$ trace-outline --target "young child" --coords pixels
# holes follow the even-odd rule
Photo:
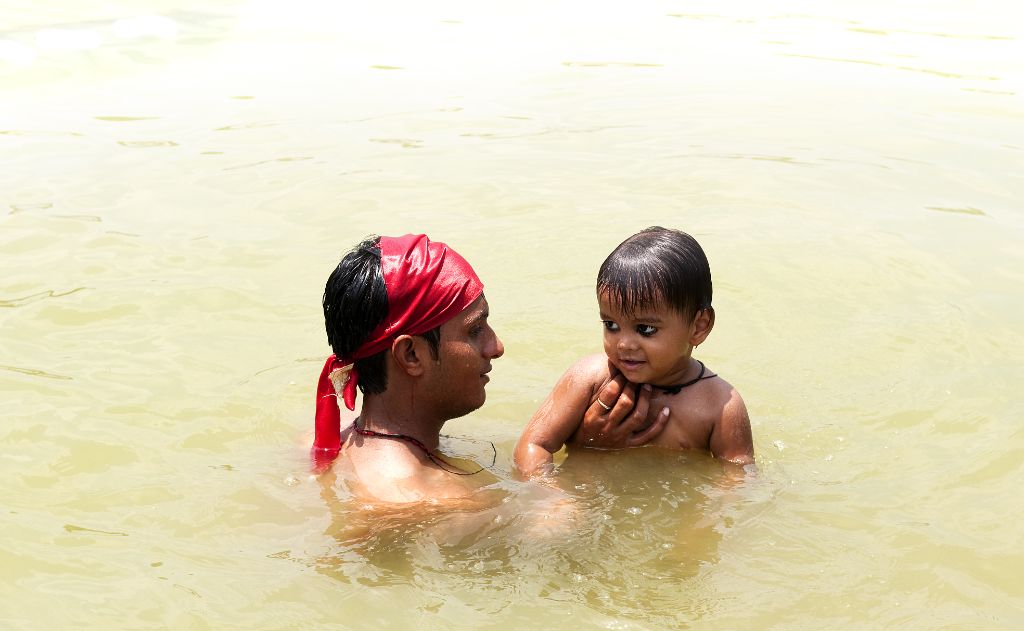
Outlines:
[[[527,426],[515,449],[515,465],[528,477],[551,470],[552,455],[572,440],[585,415],[620,420],[629,413],[646,416],[637,425],[664,424],[664,429],[649,443],[667,448],[709,450],[716,458],[740,464],[752,464],[754,456],[748,412],[737,390],[690,354],[709,336],[715,320],[709,264],[699,244],[687,233],[653,226],[626,239],[602,262],[597,279],[597,294],[603,328],[604,353],[585,357],[569,368]],[[635,408],[627,387],[620,398],[614,381],[620,375],[637,387],[633,390],[640,393]]]

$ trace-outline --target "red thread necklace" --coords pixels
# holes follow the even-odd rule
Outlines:
[[[414,437],[403,434],[394,434],[374,431],[358,427],[358,418],[352,422],[352,429],[358,434],[362,436],[393,439],[405,441],[419,448],[426,455],[429,460],[444,471],[457,475],[473,475],[481,472],[487,467],[481,466],[477,471],[469,472],[453,469],[451,465],[437,457],[420,441]],[[496,449],[493,442],[486,441],[490,443],[493,452],[492,467],[496,461]],[[448,436],[441,435],[447,438]]]

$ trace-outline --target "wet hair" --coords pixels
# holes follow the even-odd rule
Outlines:
[[[323,306],[327,339],[333,351],[339,358],[349,356],[359,348],[388,315],[389,301],[381,267],[380,236],[370,235],[346,253],[328,278],[323,297]],[[388,349],[356,361],[355,368],[359,374],[359,388],[366,395],[383,393],[387,388],[387,376],[385,358]],[[440,326],[420,335],[427,340],[433,359],[437,360],[440,338]]]
[[[653,226],[631,236],[618,245],[601,264],[597,280],[597,293],[608,292],[610,299],[618,304],[626,313],[635,314],[644,308],[665,304],[690,321],[701,311],[712,307],[712,284],[709,263],[703,250],[693,237],[681,231]]]

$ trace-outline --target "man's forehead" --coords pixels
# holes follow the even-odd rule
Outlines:
[[[440,326],[442,332],[448,330],[448,334],[442,333],[444,337],[463,335],[454,331],[466,330],[488,315],[488,306],[485,298],[481,295],[462,311]]]
[[[482,293],[478,298],[459,314],[457,317],[463,319],[466,323],[487,314],[489,310],[489,306],[485,297]]]

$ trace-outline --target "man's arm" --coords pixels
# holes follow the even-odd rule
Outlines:
[[[637,386],[628,382],[620,373],[606,383],[584,415],[582,421],[570,438],[568,444],[599,449],[621,449],[644,446],[660,434],[667,424],[670,413],[669,407],[663,408],[653,422],[645,427],[652,392],[650,385]],[[614,409],[607,411],[595,404],[598,398],[603,402],[624,401],[621,411]]]
[[[749,464],[754,462],[754,453],[749,416],[743,400],[735,389],[730,388],[728,399],[722,409],[721,417],[715,422],[709,442],[710,451],[717,458],[739,464]]]

